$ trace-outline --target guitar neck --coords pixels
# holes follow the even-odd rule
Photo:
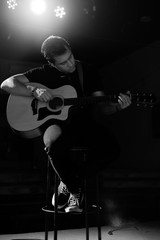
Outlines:
[[[118,96],[116,95],[110,95],[106,96],[96,96],[92,97],[94,96],[87,97],[71,98],[65,98],[64,100],[64,104],[65,106],[70,105],[86,105],[98,103],[107,101],[117,103],[118,99]]]
[[[105,102],[117,103],[118,101],[118,94],[112,94],[114,95],[96,96],[83,97],[75,98],[65,98],[64,100],[64,104],[65,106],[70,105],[82,105],[93,104],[101,102]],[[151,93],[130,93],[130,96],[133,103],[139,104],[145,106],[151,106],[155,103],[156,99],[154,95]]]

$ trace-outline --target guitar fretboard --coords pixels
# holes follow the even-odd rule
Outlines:
[[[70,105],[79,105],[94,104],[100,102],[108,101],[115,102],[115,104],[118,100],[118,96],[116,95],[110,95],[106,96],[102,96],[88,97],[70,98],[65,98],[64,100],[64,104],[65,106]]]
[[[99,102],[103,102],[108,101],[108,102],[117,103],[118,101],[118,95],[116,94],[112,94],[114,95],[98,96],[81,97],[75,98],[65,98],[64,101],[64,106],[71,105],[79,105],[94,104]],[[151,93],[134,93],[130,94],[131,99],[133,103],[140,104],[146,106],[144,105],[152,106],[154,102],[155,104],[156,99],[154,95]]]

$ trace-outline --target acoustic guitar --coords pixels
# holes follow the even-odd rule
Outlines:
[[[112,95],[92,97],[77,97],[77,93],[74,87],[67,85],[62,86],[56,89],[50,89],[54,95],[53,99],[48,102],[42,102],[33,97],[29,97],[10,95],[7,104],[7,118],[8,122],[12,129],[20,133],[24,137],[29,138],[33,138],[41,135],[42,133],[40,127],[49,120],[53,119],[54,120],[58,120],[63,121],[67,120],[70,107],[75,106],[80,107],[87,104],[94,104],[100,102],[108,101],[113,102],[118,102],[118,95],[114,94]],[[139,105],[152,106],[155,101],[155,96],[151,93],[138,93],[134,94],[131,94],[132,101]],[[47,88],[43,85],[37,83],[37,86],[43,88]]]

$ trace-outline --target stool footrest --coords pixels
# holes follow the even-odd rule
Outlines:
[[[52,206],[46,206],[42,207],[42,209],[44,212],[51,213],[55,213],[55,208]],[[57,210],[57,213],[60,214],[76,214],[80,215],[85,214],[85,211],[79,212],[67,212],[67,213],[63,210]],[[94,205],[90,205],[92,206],[88,206],[87,211],[87,213],[92,214],[90,213],[94,213],[98,210],[98,206]],[[99,205],[99,210],[103,210],[102,209]]]

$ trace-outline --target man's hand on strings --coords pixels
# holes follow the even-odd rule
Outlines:
[[[121,93],[119,94],[118,99],[118,106],[117,106],[119,110],[127,108],[129,105],[130,107],[131,101],[131,96],[130,91],[127,91],[125,94]]]

